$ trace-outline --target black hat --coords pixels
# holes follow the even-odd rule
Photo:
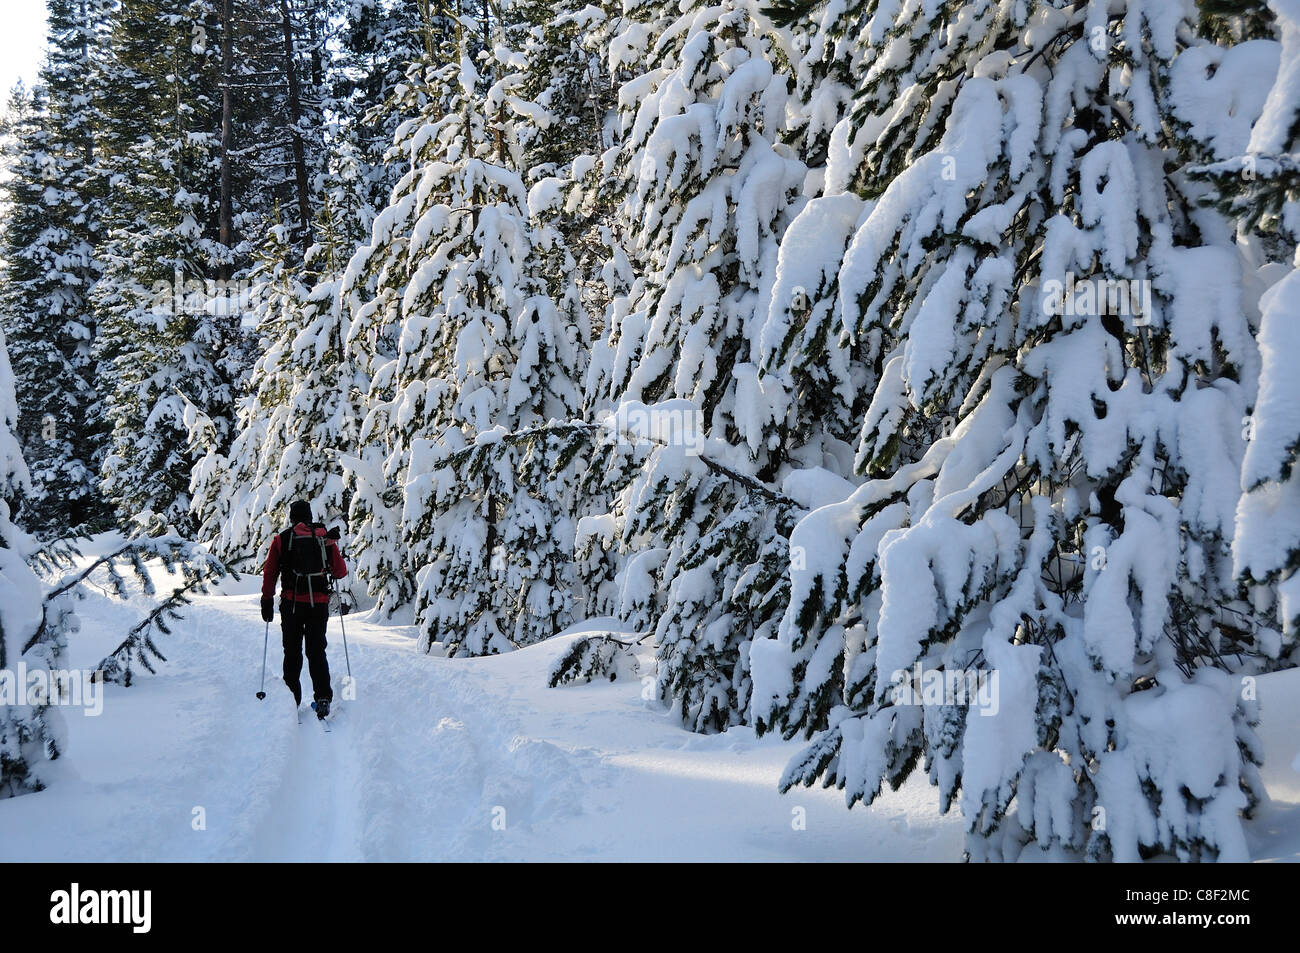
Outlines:
[[[302,523],[310,524],[312,521],[312,513],[310,503],[304,500],[300,500],[291,504],[289,512],[289,517],[291,525],[296,525]]]

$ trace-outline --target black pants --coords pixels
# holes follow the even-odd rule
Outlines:
[[[296,703],[301,701],[300,675],[302,670],[304,641],[314,699],[332,700],[329,669],[326,654],[326,631],[328,616],[328,604],[317,605],[289,602],[282,600],[280,604],[283,639],[284,659],[283,679],[295,696]]]

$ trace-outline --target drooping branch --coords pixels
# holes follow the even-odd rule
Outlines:
[[[144,593],[152,596],[156,590],[146,564],[148,559],[158,559],[169,573],[180,573],[185,583],[177,588],[129,632],[123,643],[101,662],[100,667],[110,667],[129,683],[129,663],[135,657],[152,673],[148,656],[163,657],[151,640],[153,630],[168,634],[167,621],[181,618],[177,607],[189,603],[191,593],[206,593],[212,582],[230,576],[238,579],[238,573],[227,564],[196,544],[174,535],[163,536],[128,540],[113,550],[95,558],[85,567],[57,583],[43,598],[41,623],[23,647],[24,653],[49,637],[53,609],[60,598],[84,583],[98,570],[106,569],[111,592],[117,597],[125,599],[128,594],[127,578],[118,570],[119,561],[127,563]]]
[[[185,585],[178,587],[143,619],[130,629],[123,641],[97,664],[96,669],[101,679],[129,686],[132,679],[131,663],[137,662],[152,674],[155,670],[151,660],[167,661],[153,640],[154,631],[165,635],[171,632],[169,623],[183,619],[180,607],[191,604],[191,595],[206,593],[217,575],[199,575],[187,581]]]
[[[580,433],[595,437],[599,435],[627,440],[632,443],[641,442],[655,443],[663,447],[672,446],[665,441],[615,428],[603,423],[554,420],[542,425],[502,434],[495,438],[491,443],[518,446],[551,436],[563,436]],[[751,476],[740,472],[715,460],[703,453],[691,454],[709,470],[765,498],[777,505],[797,510],[806,509],[802,504]],[[439,462],[452,467],[461,465],[477,452],[481,452],[484,445],[476,443],[450,453]]]

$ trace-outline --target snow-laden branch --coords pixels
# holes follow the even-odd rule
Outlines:
[[[237,574],[230,566],[195,543],[171,534],[165,536],[129,539],[117,547],[91,560],[89,564],[59,581],[44,595],[41,622],[23,648],[24,652],[46,639],[58,618],[57,601],[84,583],[98,570],[107,570],[109,588],[116,597],[125,599],[129,595],[128,579],[118,568],[125,561],[144,594],[153,595],[157,589],[145,563],[157,558],[168,573],[181,575],[184,581],[129,632],[123,642],[98,665],[107,679],[129,684],[131,660],[137,660],[149,671],[154,671],[148,656],[166,660],[151,639],[154,630],[169,634],[168,621],[181,618],[178,607],[189,603],[191,594],[206,592],[213,581]],[[74,541],[64,541],[60,547],[49,552],[63,561],[80,555]]]
[[[600,440],[625,440],[630,443],[649,442],[662,447],[674,446],[671,441],[643,432],[605,422],[570,421],[564,422],[554,420],[545,424],[510,432],[490,431],[483,434],[475,443],[451,452],[440,459],[440,463],[453,467],[464,463],[485,446],[499,445],[518,446],[548,437],[581,434]],[[739,485],[777,505],[800,511],[807,509],[803,504],[754,478],[720,462],[701,452],[690,454],[712,472]]]

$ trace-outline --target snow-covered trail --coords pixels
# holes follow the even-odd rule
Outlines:
[[[344,663],[338,618],[331,618],[328,648],[338,707],[327,735],[304,703],[301,726],[280,677],[278,621],[271,624],[266,701],[256,701],[263,635],[254,580],[244,579],[224,594],[199,598],[161,645],[169,660],[128,688],[108,685],[100,717],[65,708],[66,756],[48,767],[49,788],[37,794],[0,802],[0,860],[407,860],[578,859],[957,859],[960,855],[959,821],[937,817],[925,785],[910,785],[871,811],[846,812],[836,792],[808,791],[781,798],[774,784],[797,743],[755,739],[747,729],[706,738],[686,733],[658,703],[643,701],[638,681],[546,689],[544,674],[568,637],[503,657],[456,661],[419,653],[408,628],[346,619],[357,697],[340,699]],[[84,624],[63,661],[69,667],[91,667],[138,617],[144,603],[123,604],[92,593],[78,607]]]
[[[356,698],[339,699],[344,663],[338,618],[330,619],[329,654],[338,708],[327,735],[304,703],[301,726],[281,680],[278,620],[271,626],[265,702],[256,701],[263,635],[254,580],[244,579],[220,595],[199,598],[161,646],[170,660],[129,688],[109,686],[99,718],[64,709],[67,755],[50,766],[48,790],[0,802],[0,860],[354,861],[361,860],[960,860],[961,819],[938,816],[933,791],[918,777],[869,808],[845,811],[840,793],[817,789],[778,795],[775,782],[799,743],[757,738],[747,728],[707,737],[690,734],[655,701],[645,701],[637,679],[548,690],[544,673],[572,635],[494,659],[450,660],[417,652],[409,628],[346,619]],[[70,667],[91,667],[138,617],[142,607],[91,594],[80,604],[83,626],[64,661]],[[1273,770],[1279,799],[1252,830],[1252,848],[1260,858],[1290,858],[1298,848],[1300,784],[1286,785],[1294,750]],[[1300,697],[1300,672],[1285,674],[1285,697]],[[1265,740],[1277,749],[1298,746],[1292,731]]]

